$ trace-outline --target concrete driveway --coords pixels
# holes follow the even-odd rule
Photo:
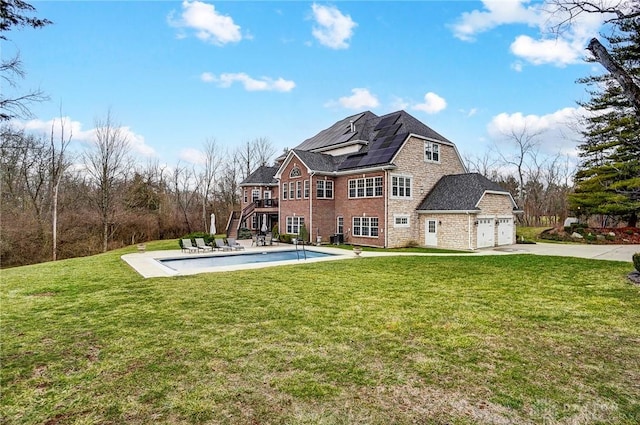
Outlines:
[[[637,252],[640,252],[640,245],[636,244],[620,245],[599,245],[577,244],[565,244],[543,243],[538,242],[535,244],[519,244],[502,247],[494,248],[494,251],[518,253],[528,253],[540,255],[545,255],[575,257],[593,259],[632,262],[632,255]]]

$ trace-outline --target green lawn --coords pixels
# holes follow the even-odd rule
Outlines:
[[[625,279],[632,266],[626,263],[525,255],[471,257],[379,257],[174,278],[142,279],[119,258],[122,253],[136,251],[135,247],[106,254],[0,271],[1,365],[0,424],[192,424],[404,424],[417,423],[454,424],[535,423],[558,424],[636,424],[640,422],[640,290]]]
[[[539,240],[539,236],[543,231],[551,228],[550,226],[544,227],[536,227],[516,226],[516,232],[518,240],[523,236],[526,241],[535,241]]]

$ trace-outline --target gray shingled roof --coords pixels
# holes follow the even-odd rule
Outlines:
[[[509,193],[500,186],[478,173],[469,173],[467,174],[446,175],[442,177],[428,194],[417,209],[421,210],[444,211],[452,210],[463,211],[478,210],[476,204],[481,198],[485,191],[495,191]]]
[[[293,149],[293,151],[305,164],[308,167],[313,171],[328,172],[334,171],[336,169],[336,165],[333,156],[325,154],[305,151],[297,149]]]
[[[274,177],[279,167],[261,166],[252,173],[245,179],[239,185],[277,185],[278,183]]]

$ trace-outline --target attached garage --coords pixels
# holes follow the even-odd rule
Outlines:
[[[424,217],[424,243],[428,246],[436,245],[441,248],[468,249],[490,248],[501,245],[509,245],[515,243],[515,215],[520,213],[511,194],[496,183],[477,173],[450,175],[441,178],[427,195],[416,211]]]

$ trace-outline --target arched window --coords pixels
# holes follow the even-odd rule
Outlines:
[[[300,168],[296,166],[297,167],[292,168],[291,172],[290,173],[290,178],[299,177],[301,176],[301,172]]]

